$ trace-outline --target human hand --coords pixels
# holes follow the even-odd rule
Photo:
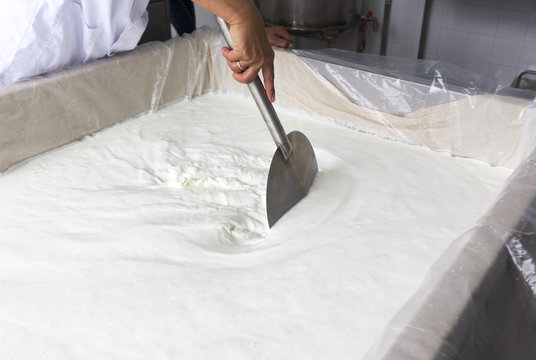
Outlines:
[[[230,23],[230,31],[233,42],[233,50],[226,46],[222,50],[223,56],[227,59],[227,63],[233,72],[233,78],[239,82],[247,84],[253,81],[261,69],[264,81],[264,85],[267,97],[271,102],[275,101],[274,76],[274,53],[268,41],[262,20],[255,8],[255,16],[248,16],[234,23]]]
[[[266,27],[265,29],[267,37],[269,41],[270,45],[279,47],[284,48],[293,48],[293,42],[292,38],[285,28],[281,26],[275,26],[273,27]]]
[[[239,82],[244,83],[249,83],[253,81],[261,69],[264,81],[264,85],[268,99],[275,102],[274,77],[274,53],[269,43],[262,18],[252,0],[194,0],[194,2],[220,17],[228,23],[233,45],[233,49],[225,46],[222,50],[223,55],[226,59],[228,65],[233,72],[233,78]]]

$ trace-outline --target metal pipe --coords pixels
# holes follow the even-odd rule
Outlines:
[[[388,36],[390,23],[391,5],[392,0],[385,0],[384,12],[383,19],[383,23],[381,41],[380,51],[380,55],[386,55],[387,44],[388,40]]]
[[[526,75],[535,75],[536,77],[536,71],[532,70],[525,70],[515,78],[511,86],[511,87],[518,88],[520,87],[521,83],[522,77]]]
[[[423,15],[423,20],[422,22],[420,38],[418,52],[418,59],[423,59],[424,57],[424,53],[426,49],[426,43],[428,32],[430,19],[431,9],[432,5],[430,0],[425,0],[425,3]]]
[[[281,151],[285,159],[287,161],[292,152],[292,146],[278,117],[272,104],[268,99],[265,92],[265,89],[258,75],[255,80],[247,85],[250,91],[250,92],[257,105],[272,137],[275,143]],[[232,48],[232,39],[227,25],[225,21],[219,17],[216,17],[217,22],[229,47]]]

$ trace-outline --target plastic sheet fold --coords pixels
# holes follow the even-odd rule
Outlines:
[[[391,321],[384,334],[367,354],[366,359],[497,359],[532,358],[536,352],[536,346],[533,341],[536,331],[536,128],[535,102],[536,93],[500,86],[479,75],[450,64],[434,61],[393,58],[353,53],[334,49],[295,52],[350,101],[360,107],[386,113],[379,119],[384,127],[399,130],[389,133],[393,139],[427,147],[435,151],[445,151],[455,156],[464,156],[515,169],[495,203],[474,227],[456,239],[427,275],[427,280]],[[412,133],[407,124],[415,124],[418,119],[425,120],[417,126],[417,133]]]
[[[387,57],[352,52],[336,49],[306,51],[296,50],[297,54],[350,101],[371,114],[377,111],[372,122],[379,122],[380,128],[392,130],[385,137],[427,147],[435,151],[444,151],[456,156],[469,157],[484,161],[492,165],[513,167],[531,153],[536,142],[535,92],[500,86],[483,76],[451,64],[437,61]],[[377,124],[371,123],[362,130],[378,133]]]
[[[536,279],[536,151],[523,161],[511,176],[495,203],[474,227],[456,239],[428,273],[425,281],[420,288],[400,310],[387,327],[384,334],[369,352],[365,359],[530,359],[536,351],[536,345],[533,340],[536,333],[536,297],[534,292]]]

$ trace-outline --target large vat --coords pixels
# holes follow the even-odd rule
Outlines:
[[[426,71],[434,75],[427,87],[414,76],[405,77],[395,71],[379,73],[375,70],[388,68],[388,64],[356,66],[350,62],[304,54],[332,74],[343,74],[346,92],[357,96],[344,95],[336,81],[329,82],[292,53],[278,51],[276,67],[280,81],[277,88],[279,105],[328,118],[333,118],[349,127],[459,156],[468,157],[516,169],[494,207],[484,214],[478,225],[456,240],[430,272],[428,279],[392,321],[367,357],[371,359],[498,359],[531,358],[536,352],[536,345],[532,340],[536,335],[536,275],[534,257],[536,253],[536,154],[534,150],[535,122],[533,102],[517,97],[533,98],[533,94],[524,92],[504,96],[497,93],[483,97],[476,91],[460,85],[450,88],[444,85],[447,78],[438,63],[429,64]],[[211,33],[198,33],[192,37],[148,44],[133,51],[76,68],[0,89],[0,172],[34,155],[73,141],[110,125],[184,97],[192,97],[211,91],[247,93],[246,89],[233,81],[223,62],[218,56],[220,45]],[[421,122],[418,111],[439,103],[454,106],[453,116],[435,124]],[[367,116],[358,118],[353,115],[357,107],[369,109]],[[382,103],[390,105],[393,115],[380,115]],[[516,116],[511,110],[511,105],[526,104]],[[302,107],[312,99],[319,104],[314,110]],[[421,96],[422,103],[408,103],[407,92],[412,93],[412,101]],[[303,83],[305,78],[309,82],[298,93],[293,85]],[[358,78],[361,88],[348,85]],[[374,96],[367,96],[368,90],[375,88]],[[390,97],[387,103],[381,90]]]
[[[291,30],[300,31],[322,31],[342,29],[346,29],[351,23],[356,21],[356,9],[354,0],[336,0],[328,2],[324,1],[290,0],[256,0],[256,3],[267,25],[276,25],[283,26]]]

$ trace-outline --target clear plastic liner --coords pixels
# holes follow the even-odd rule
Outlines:
[[[359,105],[382,111],[400,115],[405,115],[423,108],[458,100],[466,96],[482,94],[497,94],[523,98],[533,100],[536,95],[532,92],[501,86],[483,75],[467,70],[455,65],[439,61],[391,57],[353,52],[339,49],[330,48],[319,50],[295,50],[294,52],[339,89],[353,102]]]
[[[426,280],[388,325],[383,336],[369,352],[365,359],[531,359],[536,353],[536,344],[533,340],[536,335],[536,253],[536,150],[521,163],[511,176],[495,204],[479,221],[477,225],[455,240],[427,274]]]
[[[515,169],[498,200],[476,225],[453,243],[431,270],[421,287],[392,320],[382,337],[367,355],[368,359],[498,359],[533,358],[536,351],[536,297],[536,133],[535,92],[497,87],[485,78],[445,63],[372,56],[331,49],[319,51],[276,51],[276,105],[281,107],[353,129],[451,154],[481,160],[490,164]],[[229,92],[248,98],[247,87],[234,81],[221,55],[223,41],[217,32],[202,28],[191,35],[161,43],[150,43],[130,52],[0,89],[0,172],[28,158],[88,135],[105,127],[186,97],[194,97],[209,92]]]
[[[68,143],[95,132],[105,127],[147,111],[156,109],[168,71],[168,65],[171,53],[168,47],[161,44],[154,43],[143,46],[134,51],[95,61],[79,67],[70,68],[56,73],[39,76],[27,81],[7,86],[0,87],[0,172],[25,159]]]
[[[478,151],[477,158],[516,168],[496,202],[475,226],[454,242],[428,273],[426,281],[391,321],[384,334],[365,357],[369,359],[532,359],[536,353],[536,272],[536,119],[534,114],[535,92],[502,87],[479,75],[450,64],[433,61],[393,58],[354,53],[335,49],[295,52],[356,105],[409,119],[435,108],[451,113],[453,122],[442,130],[454,133],[456,137],[448,150],[453,155],[467,146],[462,144],[464,136],[471,136],[479,146],[471,151]],[[495,128],[496,138],[488,138],[488,147],[478,141],[490,128]],[[426,146],[427,142],[419,143],[402,129],[399,133],[402,141],[409,141]],[[513,128],[518,128],[518,140],[503,135]],[[508,160],[491,154],[510,151],[512,157]],[[390,116],[384,116],[382,120],[387,127],[395,125]],[[462,122],[475,124],[468,127]]]
[[[371,121],[366,125],[361,125],[360,130],[408,143],[427,147],[435,151],[444,151],[456,156],[476,158],[492,165],[512,167],[530,154],[536,142],[535,100],[536,92],[500,86],[483,76],[451,64],[437,61],[387,57],[358,53],[337,49],[310,50],[295,50],[297,54],[349,100],[363,109],[370,110]]]

